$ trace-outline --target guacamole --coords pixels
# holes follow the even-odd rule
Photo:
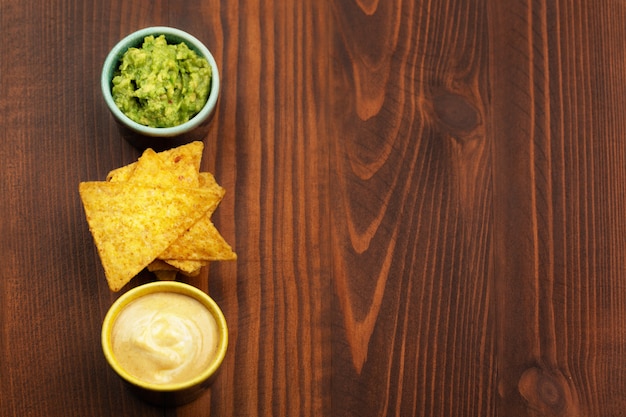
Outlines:
[[[184,43],[173,45],[166,42],[165,35],[156,37],[147,35],[141,48],[130,48],[123,56],[118,70],[112,81],[112,92],[113,100],[123,113],[136,122],[151,127],[170,127],[182,124],[190,119],[201,110],[208,98],[211,82],[211,67],[206,59],[199,56]]]

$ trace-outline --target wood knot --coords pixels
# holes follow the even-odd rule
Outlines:
[[[479,111],[464,97],[458,94],[447,92],[436,95],[433,99],[434,112],[440,122],[450,130],[468,133],[475,129],[480,123]]]
[[[538,398],[544,403],[554,409],[561,410],[563,409],[565,401],[563,388],[552,378],[542,374],[536,381],[536,390]]]
[[[553,373],[537,367],[532,367],[525,371],[519,381],[518,386],[519,391],[522,396],[533,409],[541,411],[545,416],[561,416],[565,415],[572,416],[577,415],[578,407],[576,393],[571,389],[564,376],[559,373]]]

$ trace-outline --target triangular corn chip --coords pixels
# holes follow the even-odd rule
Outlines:
[[[185,275],[191,277],[197,276],[200,272],[201,268],[207,265],[207,262],[201,261],[172,260],[167,260],[166,263]]]
[[[171,245],[159,255],[159,259],[168,261],[173,259],[180,260],[212,261],[229,260],[234,260],[237,258],[231,247],[222,236],[209,218],[205,216],[197,222],[185,233],[181,236]]]
[[[151,149],[146,149],[136,163],[136,166],[131,175],[127,180],[127,182],[138,184],[157,184],[164,187],[177,186],[187,186],[187,179],[179,180],[172,170],[166,169],[165,164],[161,159],[156,152]],[[195,173],[195,183],[193,187],[196,187],[198,183],[198,173]]]
[[[200,167],[204,146],[203,142],[197,141],[164,151],[158,153],[159,157],[163,163],[164,168],[176,176],[176,178],[190,186],[198,186],[198,174]],[[116,182],[121,182],[128,181],[136,167],[138,161],[116,169],[110,172],[107,176],[107,181]]]
[[[196,262],[197,266],[194,268],[188,269],[184,267],[186,263],[185,261],[181,261],[183,268],[178,267],[170,264],[162,260],[157,259],[152,262],[147,267],[148,271],[153,272],[158,277],[165,276],[164,272],[168,271],[175,272],[180,272],[187,276],[194,277],[199,275],[201,268],[207,264],[203,262]],[[178,261],[172,261],[176,264]]]
[[[156,270],[152,272],[156,275],[156,276],[158,280],[163,281],[174,281],[178,272],[178,271],[174,269],[172,270]]]
[[[109,287],[116,292],[145,267],[160,279],[175,279],[177,271],[189,276],[195,276],[212,260],[236,260],[236,255],[211,221],[211,216],[226,192],[209,172],[199,172],[204,145],[201,141],[192,143],[158,153],[148,148],[137,161],[112,171],[107,176],[107,182],[81,183],[79,188],[89,225],[101,259]]]
[[[236,256],[231,247],[224,239],[212,222],[210,218],[215,207],[210,207],[206,214],[159,256],[160,259],[188,274],[200,268],[209,261],[226,260],[235,260]],[[209,189],[223,196],[225,192],[223,188],[217,184],[213,175],[209,173],[204,172],[200,174],[200,186],[206,189]]]
[[[148,271],[152,272],[160,270],[174,270],[175,272],[176,268],[175,267],[168,264],[164,261],[156,259],[150,263],[147,267]]]
[[[109,286],[114,291],[118,291],[136,275],[147,266],[205,214],[207,210],[215,200],[215,194],[210,190],[196,188],[149,186],[129,183],[99,182],[84,182],[78,186],[89,226],[100,256]]]
[[[187,253],[193,253],[196,249],[206,245],[206,241],[214,246],[223,244],[230,248],[211,222],[210,217],[224,195],[224,189],[217,184],[211,173],[196,174],[197,182],[205,189],[215,194],[215,199],[211,201],[204,216],[197,221],[188,231],[183,233],[172,245],[173,249],[165,251],[166,255],[161,254],[158,259],[165,259],[169,258],[184,261],[195,260],[203,260],[206,256],[189,257]],[[131,176],[128,180],[129,183],[148,184],[153,183],[165,186],[175,186],[180,184],[181,180],[171,170],[167,169],[157,153],[147,148],[139,159]],[[182,263],[178,262],[176,267],[185,273],[190,274],[204,266],[204,263],[188,262]],[[202,234],[210,227],[210,235]],[[214,238],[219,240],[216,242],[211,242]],[[219,258],[219,254],[212,257]],[[184,238],[189,233],[190,237]]]

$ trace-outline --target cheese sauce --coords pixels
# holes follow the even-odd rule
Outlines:
[[[168,292],[158,292],[145,295],[129,303],[120,313],[112,328],[112,343],[113,353],[120,366],[130,374],[143,381],[156,384],[171,384],[185,382],[199,375],[209,364],[216,353],[218,341],[218,329],[215,319],[205,306],[198,301],[186,295]]]

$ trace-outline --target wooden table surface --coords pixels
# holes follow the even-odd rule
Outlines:
[[[1,0],[0,13],[0,416],[360,416],[625,416],[626,410],[626,3],[621,0],[365,0],[237,1]],[[100,68],[109,49],[127,33],[153,24],[179,27],[204,41],[213,52],[223,77],[218,111],[205,141],[202,169],[211,171],[228,192],[213,217],[216,225],[240,256],[236,262],[213,263],[190,283],[208,292],[223,309],[230,327],[230,348],[218,378],[207,395],[186,406],[164,410],[136,400],[108,366],[100,348],[101,321],[118,295],[108,289],[78,194],[79,181],[102,180],[110,170],[134,161],[141,154],[121,137],[99,91]],[[139,277],[127,289],[150,279]]]

